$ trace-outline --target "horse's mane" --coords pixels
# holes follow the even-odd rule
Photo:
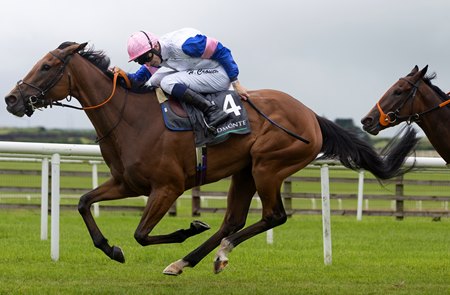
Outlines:
[[[109,69],[110,65],[110,59],[103,50],[96,50],[92,47],[79,53],[83,57],[96,66],[105,74],[112,80],[114,75]],[[154,87],[149,86],[145,85],[144,86],[136,87],[132,85],[131,91],[135,93],[147,93],[153,91]],[[123,78],[119,77],[118,82],[122,87],[127,88],[126,84]]]
[[[111,61],[104,51],[100,50],[95,50],[93,46],[90,47],[79,52],[80,56],[81,56],[90,62],[98,68],[107,76],[111,79],[113,79],[113,73],[109,69]],[[133,84],[131,91],[137,93],[147,93],[154,90],[154,87],[145,85],[140,87],[136,87],[135,88]],[[66,41],[61,44],[57,49],[63,49],[69,46],[76,44],[78,44],[74,42]],[[118,81],[122,87],[126,88],[126,84],[124,80],[120,77]]]
[[[104,51],[99,50],[95,50],[93,46],[92,47],[84,50],[78,53],[81,55],[81,56],[89,61],[97,67],[103,72],[107,74],[108,73],[108,69],[110,65],[110,58],[106,55]],[[77,44],[76,42],[66,41],[61,44],[58,48],[59,49],[64,49],[69,46]]]
[[[437,93],[443,101],[444,101],[448,99],[448,95],[437,86],[433,85],[431,81],[437,77],[436,73],[432,73],[431,75],[428,75],[423,78],[423,81]]]
[[[110,58],[106,55],[104,51],[99,50],[95,50],[93,47],[86,50],[84,50],[79,53],[82,57],[86,59],[99,68],[102,72],[107,73],[109,72],[108,69],[110,65]]]

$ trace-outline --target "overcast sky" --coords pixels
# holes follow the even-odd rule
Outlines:
[[[149,30],[159,35],[184,27],[193,27],[218,40],[230,49],[240,69],[240,82],[249,89],[271,88],[286,92],[300,100],[319,114],[333,120],[337,118],[352,118],[359,127],[360,120],[391,85],[417,65],[421,68],[429,64],[429,72],[436,72],[438,76],[434,83],[446,92],[450,90],[450,1],[446,0],[325,0],[303,1],[298,0],[278,1],[259,0],[255,1],[235,0],[220,1],[202,0],[152,1],[148,0],[116,1],[15,0],[2,3],[0,25],[2,40],[0,50],[0,91],[3,95],[0,105],[0,127],[32,127],[89,129],[93,127],[83,111],[57,108],[38,111],[31,117],[17,118],[7,112],[3,98],[43,55],[65,41],[88,42],[97,49],[105,51],[115,65],[127,71],[137,70],[136,64],[127,63],[126,41],[131,33],[138,30]]]

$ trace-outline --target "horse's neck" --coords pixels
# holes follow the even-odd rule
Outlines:
[[[96,108],[86,110],[86,113],[96,130],[99,138],[105,137],[126,139],[134,133],[139,133],[141,129],[150,126],[149,120],[157,117],[155,113],[159,110],[154,92],[147,95],[139,95],[129,92],[118,86],[117,87],[114,96],[105,104]],[[75,72],[74,83],[74,95],[83,107],[100,105],[111,95],[113,87],[113,82],[98,69],[87,61],[82,66],[78,65]],[[122,141],[114,140],[116,142],[123,142]]]
[[[432,111],[422,116],[418,124],[424,132],[432,145],[435,149],[447,163],[450,163],[450,142],[448,139],[450,135],[450,107],[447,106],[434,111]],[[440,99],[431,99],[427,106],[428,110],[438,105],[442,102]]]

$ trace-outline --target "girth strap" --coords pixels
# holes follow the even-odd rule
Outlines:
[[[206,146],[202,146],[200,147],[196,147],[196,186],[200,186],[204,184],[206,179],[207,161],[207,150]]]

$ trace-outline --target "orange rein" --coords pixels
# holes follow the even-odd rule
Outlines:
[[[109,102],[114,95],[115,94],[117,81],[118,76],[122,77],[125,81],[126,85],[128,89],[131,88],[131,83],[128,77],[124,71],[117,67],[114,67],[113,70],[114,75],[113,80],[113,88],[110,96],[104,100],[104,101],[99,104],[92,106],[88,106],[80,108],[83,110],[89,110],[98,108],[104,105]]]
[[[445,101],[440,104],[439,103],[439,107],[443,107],[450,103],[450,99],[449,99]],[[449,97],[450,93],[450,92],[448,92],[447,94]]]

